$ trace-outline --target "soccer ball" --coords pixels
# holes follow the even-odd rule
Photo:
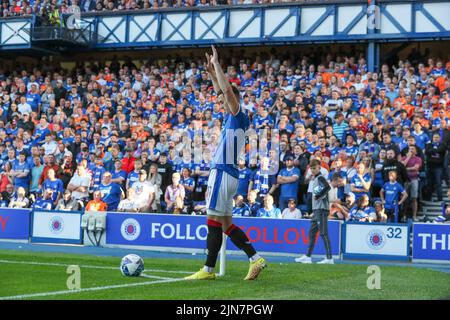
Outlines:
[[[142,272],[144,269],[144,263],[143,259],[139,256],[135,254],[129,254],[122,258],[120,266],[120,268],[122,275],[130,277],[135,277],[140,276]]]

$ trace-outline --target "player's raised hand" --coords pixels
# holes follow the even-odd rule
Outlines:
[[[213,45],[211,46],[213,53],[213,54],[211,58],[211,62],[212,64],[219,63],[218,54],[218,53],[215,47]]]
[[[214,74],[215,70],[214,71],[214,67],[211,61],[212,57],[206,52],[205,54],[206,58],[206,66],[205,66],[208,73],[213,74]]]

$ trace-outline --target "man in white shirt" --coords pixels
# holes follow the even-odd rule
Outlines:
[[[67,189],[72,192],[72,197],[77,200],[88,200],[89,196],[89,187],[91,183],[91,177],[87,172],[85,166],[79,165],[76,172],[68,184]]]
[[[153,186],[147,179],[147,174],[146,170],[142,169],[139,172],[139,180],[133,183],[131,187],[134,191],[134,201],[136,205],[140,212],[148,212],[152,204],[155,199],[155,190]]]
[[[54,140],[54,136],[51,134],[49,134],[45,136],[45,143],[41,146],[43,147],[45,151],[45,155],[47,155],[51,154],[55,155],[58,150],[58,145]]]
[[[18,106],[18,111],[23,115],[25,113],[31,114],[32,112],[32,110],[31,105],[26,102],[26,97],[24,96],[23,95],[20,99],[20,103],[16,106]]]
[[[127,190],[127,197],[126,199],[122,199],[119,204],[118,207],[117,211],[122,212],[137,212],[139,209],[134,199],[135,196],[134,189],[131,188]]]

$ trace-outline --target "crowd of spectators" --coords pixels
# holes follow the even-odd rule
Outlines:
[[[152,9],[169,8],[219,6],[223,6],[257,4],[284,3],[289,2],[310,2],[314,0],[1,0],[2,7],[1,8],[0,17],[21,16],[36,14],[41,15],[56,9],[61,13],[66,13],[69,7],[75,5],[79,7],[81,12],[118,11]]]
[[[322,164],[322,173],[332,184],[330,218],[357,221],[385,221],[396,216],[416,218],[420,197],[430,199],[435,190],[437,201],[443,201],[442,182],[449,184],[448,160],[450,108],[450,62],[429,58],[415,65],[406,60],[392,66],[383,63],[378,73],[369,72],[364,57],[326,53],[285,56],[274,52],[245,58],[236,54],[221,62],[230,80],[241,92],[241,108],[250,118],[252,128],[258,133],[259,153],[247,152],[239,161],[240,178],[233,215],[294,219],[307,216],[311,212],[310,161],[317,158]],[[205,213],[204,201],[212,155],[218,143],[225,113],[204,67],[201,57],[168,59],[136,64],[130,60],[121,63],[115,58],[106,64],[80,63],[72,70],[57,69],[49,62],[32,70],[0,70],[0,206],[7,207],[70,210],[148,212],[167,212],[177,214]],[[279,154],[269,147],[276,142],[280,147]],[[275,142],[271,134],[278,130]],[[200,127],[202,135],[193,134]]]

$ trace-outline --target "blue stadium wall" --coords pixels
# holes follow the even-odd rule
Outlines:
[[[227,46],[239,46],[335,43],[359,43],[367,46],[367,56],[369,69],[376,70],[379,62],[379,44],[389,42],[437,41],[450,39],[450,20],[448,16],[450,9],[450,1],[436,0],[409,1],[405,0],[349,1],[323,1],[269,5],[258,5],[186,8],[124,12],[104,12],[83,14],[80,23],[82,29],[91,32],[95,35],[88,47],[73,46],[72,51],[93,50],[124,50],[160,48],[188,48],[208,46],[212,44]],[[0,19],[0,51],[17,51],[23,53],[27,51],[39,50],[39,43],[32,40],[34,21],[33,17]]]

